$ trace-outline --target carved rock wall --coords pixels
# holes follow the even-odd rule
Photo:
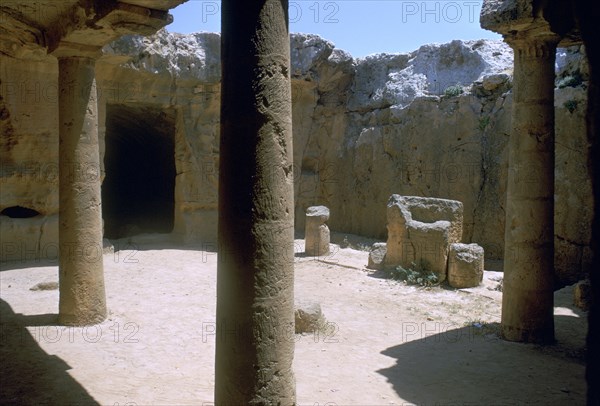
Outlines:
[[[503,257],[505,184],[507,167],[506,147],[510,126],[512,52],[504,43],[491,41],[456,41],[441,45],[426,45],[409,54],[382,54],[357,60],[316,35],[294,34],[291,39],[296,229],[304,230],[304,214],[308,206],[325,205],[332,211],[328,224],[332,230],[386,239],[386,202],[392,193],[459,200],[464,204],[463,242],[477,241],[485,250],[487,264]],[[172,34],[163,30],[151,37],[126,36],[104,48],[104,56],[97,62],[97,80],[99,88],[101,153],[103,157],[107,112],[126,108],[132,126],[138,128],[146,110],[154,112],[153,121],[160,123],[160,113],[169,118],[175,149],[174,237],[202,248],[215,248],[219,147],[220,35],[208,33],[186,35]],[[1,211],[14,205],[36,209],[41,215],[26,220],[1,215],[2,261],[44,256],[44,247],[56,242],[58,202],[57,176],[58,136],[56,83],[58,65],[52,56],[33,63],[2,57],[0,92]],[[557,60],[556,119],[556,264],[559,284],[575,281],[589,268],[591,200],[585,133],[585,90],[587,70],[578,48],[560,49]],[[535,182],[535,172],[523,182]]]

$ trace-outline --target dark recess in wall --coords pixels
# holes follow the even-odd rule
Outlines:
[[[38,211],[26,207],[18,206],[12,206],[4,209],[0,212],[0,215],[4,215],[13,218],[29,218],[34,217],[40,214]]]
[[[175,162],[174,157],[175,110],[148,105],[121,105],[107,105],[106,126],[106,148],[104,161],[106,174],[102,187],[104,234],[106,238],[120,238],[142,233],[169,233],[173,230],[174,214]]]

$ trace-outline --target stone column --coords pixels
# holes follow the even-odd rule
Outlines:
[[[509,142],[509,161],[506,208],[504,274],[502,316],[502,334],[507,340],[539,343],[552,342],[554,338],[553,306],[554,216],[554,70],[557,37],[551,35],[532,37],[518,34],[504,37],[514,50],[514,73],[512,115],[512,131]]]
[[[222,34],[221,45],[222,75],[220,145],[217,302],[215,405],[295,405],[295,383],[292,367],[294,348],[293,242],[294,232],[293,172],[290,61],[287,0],[257,0],[244,2],[224,0],[222,4]]]
[[[594,216],[593,220],[591,246],[593,254],[592,265],[590,269],[595,271],[590,272],[591,292],[591,305],[588,316],[587,357],[586,378],[588,386],[587,397],[587,405],[600,405],[600,387],[597,383],[597,377],[600,372],[600,272],[597,272],[600,268],[600,162],[597,158],[600,154],[600,42],[597,38],[597,26],[600,16],[597,8],[589,8],[585,2],[579,2],[576,9],[589,64],[590,78],[588,92],[587,129],[589,146],[588,159],[588,168],[592,179],[594,203]]]
[[[588,316],[587,354],[586,379],[588,387],[587,394],[587,405],[600,405],[600,387],[597,383],[597,377],[600,373],[600,272],[597,272],[600,268],[600,160],[596,157],[600,156],[600,42],[597,38],[597,26],[600,16],[597,8],[589,8],[585,2],[579,2],[576,9],[582,35],[589,64],[590,79],[588,91],[587,132],[589,145],[588,156],[588,169],[592,179],[594,204],[594,216],[592,226],[591,246],[593,254],[590,276],[591,290],[591,301]]]
[[[83,56],[66,52],[57,54],[59,67],[59,253],[59,323],[66,325],[88,325],[103,321],[106,317],[106,308],[102,253],[101,184],[99,156],[97,110],[97,95],[95,79],[95,59],[89,55]]]

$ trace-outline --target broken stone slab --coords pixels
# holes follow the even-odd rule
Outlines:
[[[387,253],[387,244],[380,242],[378,243],[374,243],[371,248],[369,253],[368,262],[367,268],[375,270],[382,270],[386,253]]]
[[[428,197],[408,196],[403,196],[395,194],[390,197],[388,204],[388,211],[395,206],[399,208],[406,220],[414,222],[427,223],[435,223],[439,221],[447,221],[450,223],[449,228],[449,237],[452,242],[460,242],[462,238],[463,208],[462,202],[455,200]]]
[[[450,244],[448,260],[448,281],[450,285],[455,288],[468,288],[478,286],[481,282],[483,277],[484,261],[484,249],[480,246],[475,244],[454,243]]]
[[[385,268],[395,268],[399,266],[406,268],[414,268],[417,264],[436,274],[440,283],[446,279],[449,244],[461,242],[462,234],[463,206],[459,201],[443,199],[411,196],[402,196],[395,194],[390,197],[387,207],[387,226],[388,230],[387,251],[384,263]]]
[[[503,73],[495,74],[483,78],[482,82],[482,86],[485,90],[489,91],[493,91],[497,89],[510,82],[511,78],[509,74]]]
[[[307,218],[306,221],[317,221],[321,224],[327,222],[330,216],[330,210],[325,206],[312,206],[307,208],[306,214]]]
[[[330,213],[328,208],[324,206],[311,206],[306,211],[305,234],[305,255],[322,256],[329,253],[330,235],[330,231],[328,227],[325,223],[329,218]]]
[[[534,11],[533,6],[534,2],[530,0],[484,0],[482,6],[480,17],[480,24],[482,28],[500,33],[504,33],[528,23],[534,20]]]
[[[307,301],[297,301],[295,304],[295,332],[296,334],[317,332],[322,329],[327,324],[319,303]]]

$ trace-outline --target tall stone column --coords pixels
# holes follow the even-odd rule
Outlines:
[[[588,90],[588,99],[586,117],[589,148],[588,153],[588,169],[592,180],[594,204],[594,216],[592,226],[591,246],[593,254],[590,276],[592,295],[591,305],[588,315],[587,355],[586,357],[587,405],[600,405],[600,387],[597,383],[597,378],[600,373],[600,271],[600,220],[600,162],[597,158],[600,154],[600,42],[597,35],[597,27],[600,16],[598,8],[589,7],[585,1],[577,1],[575,9],[589,65],[590,80]]]
[[[101,188],[98,136],[97,93],[95,78],[95,59],[90,55],[81,56],[67,52],[57,53],[59,68],[59,263],[59,323],[66,325],[88,325],[103,321],[106,317],[105,288],[104,284],[102,250]]]
[[[509,142],[509,169],[507,189],[505,235],[504,281],[502,312],[502,334],[507,340],[542,343],[554,341],[553,307],[554,217],[554,71],[557,37],[550,35],[531,37],[517,35],[504,37],[514,50],[514,73],[512,115],[512,131]]]
[[[295,405],[295,383],[292,367],[294,348],[293,242],[294,230],[293,173],[289,31],[286,0],[261,0],[245,1],[223,0],[222,5],[222,45],[221,49],[222,71],[219,200],[216,355],[215,405]]]

